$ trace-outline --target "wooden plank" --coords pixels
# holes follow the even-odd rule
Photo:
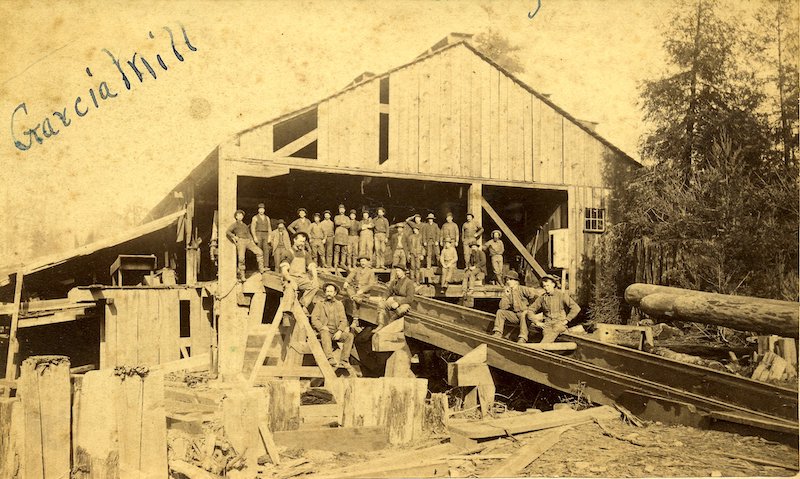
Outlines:
[[[251,385],[255,382],[259,371],[267,358],[268,352],[271,347],[283,315],[282,301],[275,314],[266,331],[258,354],[254,363],[244,363],[242,372],[249,377],[249,382]]]
[[[210,353],[194,353],[188,358],[178,359],[166,362],[154,367],[153,369],[157,369],[165,373],[180,371],[185,371],[189,372],[198,371],[209,370],[210,366]]]
[[[539,263],[535,260],[494,209],[486,200],[485,198],[482,198],[482,205],[483,207],[509,240],[519,252],[524,259],[531,265],[534,271],[539,278],[543,277],[546,273]]]
[[[119,477],[117,457],[115,403],[107,400],[111,392],[117,386],[118,380],[114,375],[113,370],[108,370],[90,371],[84,375],[74,411],[73,439],[75,454],[74,458],[75,470],[86,471],[88,477]]]
[[[20,318],[18,322],[17,329],[41,326],[76,321],[87,310],[83,309],[76,309],[56,314],[27,318]]]
[[[317,129],[314,129],[289,143],[273,153],[273,155],[279,157],[290,156],[313,142],[317,140]]]
[[[273,464],[278,465],[280,464],[280,457],[274,439],[273,433],[269,430],[268,423],[262,421],[259,424],[259,431],[262,442]]]
[[[295,431],[279,431],[274,434],[275,444],[281,447],[319,450],[337,452],[371,452],[389,448],[389,439],[386,427],[380,426],[372,426],[370,427],[354,427],[332,428],[328,427],[309,429],[303,429]]]
[[[580,411],[566,409],[520,415],[508,418],[480,421],[482,422],[450,424],[450,431],[472,439],[478,439],[502,436],[508,434],[517,434],[569,425],[576,425],[597,420],[611,420],[619,418],[620,413],[609,406],[599,406]]]
[[[520,97],[523,107],[522,116],[523,166],[524,181],[529,182],[534,181],[533,173],[534,165],[534,148],[535,144],[534,135],[535,133],[533,119],[534,110],[533,101],[533,96],[526,91],[522,91]]]
[[[481,344],[466,354],[455,362],[461,364],[474,363],[486,363],[488,356],[488,348],[486,344]]]
[[[300,398],[302,387],[300,380],[275,380],[267,383],[268,399],[267,417],[269,424],[269,429],[274,433],[281,431],[290,431],[299,429],[300,423]]]
[[[326,474],[318,475],[318,479],[344,478],[365,477],[376,477],[401,465],[412,463],[427,463],[433,460],[438,460],[446,457],[456,452],[459,449],[451,443],[444,443],[422,449],[417,449],[359,463],[348,466],[331,471]],[[388,477],[431,477],[427,475],[400,475]]]
[[[572,351],[577,349],[577,343],[573,342],[556,342],[552,343],[526,343],[521,345],[529,349],[543,350],[550,351]]]
[[[22,289],[24,278],[24,272],[20,270],[16,272],[15,283],[15,288],[12,315],[10,325],[6,367],[5,375],[5,379],[14,380],[17,378],[17,366],[19,346],[17,335],[19,320],[21,297]]]
[[[434,107],[436,95],[433,91],[433,86],[435,83],[435,77],[432,62],[428,60],[420,62],[421,70],[420,77],[419,132],[419,159],[417,167],[417,172],[431,173],[432,136],[431,111]]]
[[[390,154],[391,164],[386,164],[389,170],[401,172],[407,172],[413,167],[416,171],[417,163],[417,155],[416,146],[418,138],[411,138],[411,111],[414,98],[411,96],[417,94],[418,72],[418,67],[413,70],[400,70],[390,75],[390,108],[396,111],[394,118],[390,115]],[[397,153],[392,159],[391,133],[392,121],[396,126],[397,130],[396,137],[397,144],[395,148]],[[415,115],[413,121],[415,127],[418,120]]]
[[[19,389],[25,420],[24,457],[26,477],[49,479],[69,477],[71,468],[70,464],[71,394],[69,371],[70,366],[69,359],[64,356],[32,356],[22,363]]]
[[[431,99],[429,112],[430,124],[429,122],[430,134],[430,161],[427,170],[422,170],[422,172],[427,172],[439,175],[443,173],[442,142],[443,142],[442,129],[442,118],[444,114],[444,107],[442,102],[443,96],[445,68],[440,58],[433,58],[431,61]]]
[[[250,303],[248,319],[248,328],[259,327],[262,323],[262,319],[264,314],[264,310],[266,302],[266,293],[261,292],[259,293],[255,293],[252,298]]]
[[[489,106],[490,110],[490,129],[489,133],[490,143],[490,177],[494,179],[504,179],[500,169],[502,159],[500,135],[501,110],[500,106],[501,100],[500,78],[502,75],[495,69],[491,67],[490,74],[490,102]]]
[[[381,111],[380,102],[380,80],[376,79],[369,83],[367,87],[367,97],[369,101],[367,110],[369,123],[367,123],[366,146],[367,144],[366,152],[368,160],[368,164],[377,167],[379,161],[380,143],[380,115]]]
[[[493,466],[487,471],[482,474],[488,477],[515,477],[520,475],[527,466],[533,462],[559,441],[562,434],[572,426],[566,426],[546,431],[536,435],[531,442],[516,451],[512,456]]]
[[[472,168],[472,161],[470,139],[471,130],[470,126],[471,114],[470,106],[471,84],[471,72],[468,55],[472,55],[468,50],[459,48],[455,53],[458,59],[458,67],[455,79],[458,85],[459,138],[461,144],[457,147],[459,154],[459,160],[457,164],[457,168],[454,172],[456,175],[468,177],[474,176],[474,171]]]
[[[131,365],[136,363],[136,339],[138,334],[135,290],[120,290],[115,292],[114,303],[112,307],[117,311],[114,319],[116,324],[116,350],[117,360],[115,365]]]
[[[392,164],[396,168],[401,160],[399,157],[399,151],[401,151],[401,146],[399,143],[401,129],[399,125],[403,120],[402,115],[406,114],[405,98],[402,92],[402,84],[398,80],[399,71],[388,75],[389,93],[388,126],[388,159]],[[385,166],[381,169],[392,169]]]
[[[263,384],[276,377],[291,378],[322,378],[324,377],[320,369],[315,366],[262,366],[257,372],[255,384]]]
[[[478,63],[474,54],[471,51],[467,53],[468,57],[467,66],[470,87],[469,96],[467,100],[470,112],[469,123],[470,159],[470,177],[481,177],[481,155],[482,149],[481,126],[482,87],[481,76],[481,65],[482,61]]]
[[[160,331],[159,338],[159,363],[167,363],[181,359],[180,350],[180,305],[178,296],[175,294],[170,294],[165,291],[158,295],[158,314],[159,322],[158,327]]]
[[[492,82],[493,74],[492,76],[493,69],[489,64],[481,60],[479,64],[480,82],[480,130],[479,135],[481,139],[481,163],[480,178],[491,178],[491,148],[493,135],[492,134],[494,130],[492,120],[494,116],[491,112],[494,108],[492,98],[496,98],[495,86]]]
[[[461,86],[461,75],[460,66],[461,62],[459,54],[460,49],[452,49],[447,51],[447,57],[446,66],[448,71],[449,85],[448,98],[444,99],[448,104],[448,115],[445,127],[447,131],[446,142],[446,146],[442,156],[445,163],[445,174],[452,176],[462,176],[461,169],[461,142],[460,138],[461,132],[460,90]]]
[[[142,299],[140,304],[139,327],[139,364],[154,366],[160,363],[160,303],[159,296],[165,292],[158,290],[144,290]]]
[[[406,118],[406,122],[408,133],[408,140],[407,158],[405,162],[403,171],[416,174],[420,171],[421,132],[422,116],[420,111],[421,95],[422,68],[418,65],[413,65],[409,71],[414,73],[410,78],[404,90],[407,91],[408,107],[408,112]]]
[[[427,392],[427,379],[391,378],[360,378],[344,380],[343,418],[342,423],[344,427],[373,426],[387,426],[391,444],[403,444],[421,436],[425,396]]]
[[[206,313],[203,309],[202,298],[198,290],[194,290],[192,298],[190,302],[190,327],[192,356],[204,354],[210,352],[211,340],[211,327]]]
[[[510,166],[509,178],[518,181],[526,181],[525,168],[525,157],[524,153],[525,147],[525,135],[524,104],[528,97],[528,93],[509,79],[509,121],[508,126],[509,152],[511,161]]]
[[[327,163],[329,160],[329,153],[330,155],[328,139],[329,137],[329,109],[330,101],[327,100],[320,103],[317,108],[317,158],[320,162]]]
[[[23,406],[19,398],[0,398],[0,477],[14,479],[20,479],[25,477],[24,464],[24,413]]]
[[[254,472],[259,457],[267,452],[263,445],[259,429],[259,424],[266,423],[268,414],[267,407],[268,401],[263,388],[250,388],[246,389],[231,389],[222,400],[222,422],[225,435],[237,453],[245,455],[248,470]]]
[[[448,384],[452,386],[464,387],[467,386],[478,386],[486,384],[493,384],[493,380],[488,366],[484,363],[461,363],[456,362],[448,364]]]

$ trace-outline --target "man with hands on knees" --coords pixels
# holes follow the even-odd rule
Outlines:
[[[350,331],[343,303],[335,297],[340,290],[335,283],[325,283],[324,288],[324,300],[316,302],[311,318],[311,326],[319,333],[321,346],[331,366],[350,368],[349,357],[353,345],[354,335]],[[333,341],[343,341],[341,359],[338,363],[333,356]]]

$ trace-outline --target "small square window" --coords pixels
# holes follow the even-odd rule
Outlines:
[[[585,208],[585,217],[584,232],[601,233],[605,231],[605,208]]]

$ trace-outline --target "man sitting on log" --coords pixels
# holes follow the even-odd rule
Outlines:
[[[393,265],[394,278],[388,285],[384,298],[379,304],[376,332],[389,323],[407,314],[414,299],[415,289],[415,283],[405,275],[407,271],[405,265]]]
[[[331,366],[350,368],[349,359],[354,337],[349,328],[343,304],[336,296],[340,289],[333,283],[325,283],[324,288],[324,300],[317,302],[314,308],[311,318],[311,325],[319,334],[322,348]],[[333,355],[333,341],[343,341],[341,359],[338,364]]]
[[[519,324],[519,335],[517,341],[519,343],[526,343],[528,339],[528,319],[534,320],[533,316],[534,312],[530,308],[530,304],[536,301],[538,294],[534,289],[520,285],[519,280],[519,274],[512,270],[505,274],[506,286],[500,300],[499,307],[495,319],[493,333],[495,337],[502,337],[505,322],[508,321],[514,324]]]
[[[362,255],[358,258],[359,262],[359,267],[352,270],[345,281],[344,286],[344,290],[349,299],[352,304],[352,315],[354,323],[360,319],[360,306],[364,300],[368,298],[368,292],[377,282],[373,268],[371,267],[370,258],[366,255]]]
[[[558,335],[565,331],[569,322],[577,316],[581,308],[566,292],[555,289],[559,278],[552,275],[546,275],[540,280],[545,292],[537,298],[531,306],[532,313],[543,313],[532,316],[532,323],[542,329],[543,337],[540,343],[547,343],[554,342]]]
[[[307,233],[299,232],[294,237],[292,248],[286,254],[280,264],[280,268],[284,283],[283,301],[284,310],[291,311],[291,301],[295,300],[298,291],[302,291],[303,295],[300,299],[304,312],[308,315],[308,307],[313,300],[319,288],[316,265],[313,260],[311,254],[306,247],[308,237]]]

